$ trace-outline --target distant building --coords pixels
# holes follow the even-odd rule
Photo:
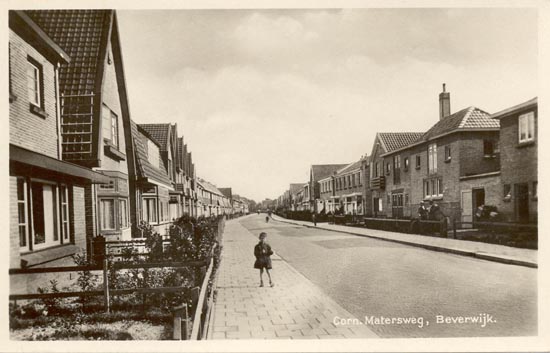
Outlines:
[[[304,187],[304,198],[303,205],[304,209],[313,212],[318,213],[324,208],[324,202],[321,198],[321,190],[319,181],[324,179],[334,174],[338,170],[348,165],[349,164],[328,164],[326,165],[312,165],[310,168],[310,178],[308,183]]]

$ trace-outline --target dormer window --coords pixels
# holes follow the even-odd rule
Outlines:
[[[160,155],[159,148],[153,141],[149,140],[147,140],[147,145],[148,161],[156,168],[160,168]]]

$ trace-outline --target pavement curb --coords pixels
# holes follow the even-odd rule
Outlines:
[[[423,248],[428,250],[449,253],[457,255],[473,257],[483,260],[518,266],[522,266],[532,268],[538,268],[538,264],[527,260],[520,260],[508,257],[491,254],[472,251],[442,247],[438,246],[413,242],[402,240],[386,238],[373,235],[368,235],[355,232],[325,228],[321,226],[314,226],[297,223],[278,217],[277,218],[273,218],[273,220],[305,227],[337,232],[370,238],[392,242],[412,246]]]

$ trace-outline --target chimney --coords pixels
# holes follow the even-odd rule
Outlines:
[[[441,120],[445,117],[450,115],[450,93],[446,91],[446,85],[447,84],[443,83],[443,90],[444,91],[439,94],[439,110],[440,120]]]

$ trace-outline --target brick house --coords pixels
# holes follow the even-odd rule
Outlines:
[[[439,95],[440,111],[439,121],[417,139],[406,145],[380,154],[385,180],[385,208],[382,212],[388,217],[403,218],[416,217],[416,211],[421,201],[436,201],[445,215],[453,220],[471,221],[476,208],[484,203],[499,206],[500,185],[499,130],[498,120],[492,119],[488,113],[476,107],[468,107],[450,115],[450,96],[443,86],[443,92]]]
[[[192,154],[188,151],[187,144],[184,143],[184,137],[177,137],[177,161],[176,166],[177,170],[176,179],[176,190],[183,192],[183,213],[192,216],[196,216],[196,205],[197,195],[195,187],[196,187],[196,182],[194,166],[192,162]]]
[[[301,201],[302,200],[298,201],[298,194],[303,188],[304,183],[292,183],[289,185],[290,203],[290,210],[294,211],[298,211],[298,206]]]
[[[361,159],[346,166],[336,171],[333,177],[334,183],[333,209],[340,209],[343,214],[356,215],[363,215],[363,186],[364,176],[362,170],[362,157]]]
[[[60,66],[59,73],[59,89],[61,93],[61,135],[62,159],[103,173],[111,178],[108,184],[90,186],[85,189],[87,226],[89,225],[87,236],[103,235],[109,240],[127,239],[131,237],[132,225],[136,223],[136,213],[131,211],[136,209],[136,199],[133,192],[135,188],[131,175],[135,171],[130,117],[118,27],[115,10],[35,10],[25,12],[72,57],[71,63]]]
[[[538,158],[537,154],[538,124],[538,104],[537,97],[525,102],[491,115],[491,117],[500,121],[500,144],[501,174],[502,188],[498,198],[503,198],[498,211],[509,221],[536,223],[538,215],[537,208]]]
[[[91,220],[86,217],[85,190],[91,188],[92,183],[109,182],[108,178],[87,168],[62,160],[61,137],[59,133],[61,126],[59,84],[60,68],[74,60],[23,11],[9,11],[9,145],[10,167],[9,171],[10,233],[10,268],[72,264],[70,256],[85,249]]]
[[[400,132],[398,133],[378,133],[376,134],[368,164],[368,182],[368,189],[364,190],[365,195],[366,215],[389,217],[393,216],[392,205],[392,197],[395,198],[395,205],[403,204],[404,201],[403,194],[410,195],[410,185],[405,192],[404,187],[410,180],[409,173],[402,176],[401,169],[406,174],[410,169],[410,158],[409,154],[401,163],[401,159],[397,158],[394,165],[392,158],[384,157],[389,153],[404,148],[422,137],[423,133],[419,132]],[[394,168],[395,175],[402,178],[400,179],[392,180],[390,175]],[[401,213],[401,217],[407,213]]]
[[[169,177],[161,156],[161,152],[162,148],[157,139],[153,138],[148,131],[132,121],[132,134],[135,156],[134,155],[136,169],[135,173],[132,177],[135,187],[134,191],[136,200],[136,206],[135,215],[137,223],[146,222],[150,224],[160,235],[165,235],[170,224],[171,220],[169,213],[169,207],[170,191],[173,191],[172,182]],[[141,233],[134,228],[133,237],[141,237]]]
[[[320,207],[319,213],[325,213],[327,214],[335,212],[335,208],[334,197],[335,194],[334,189],[334,177],[335,176],[331,175],[319,180],[320,188],[320,198],[319,196],[320,203]]]
[[[310,178],[309,182],[305,185],[304,192],[304,209],[315,213],[319,213],[323,208],[323,202],[321,199],[320,185],[319,181],[326,178],[334,173],[338,170],[348,165],[349,164],[329,164],[325,165],[312,165],[310,169]]]

